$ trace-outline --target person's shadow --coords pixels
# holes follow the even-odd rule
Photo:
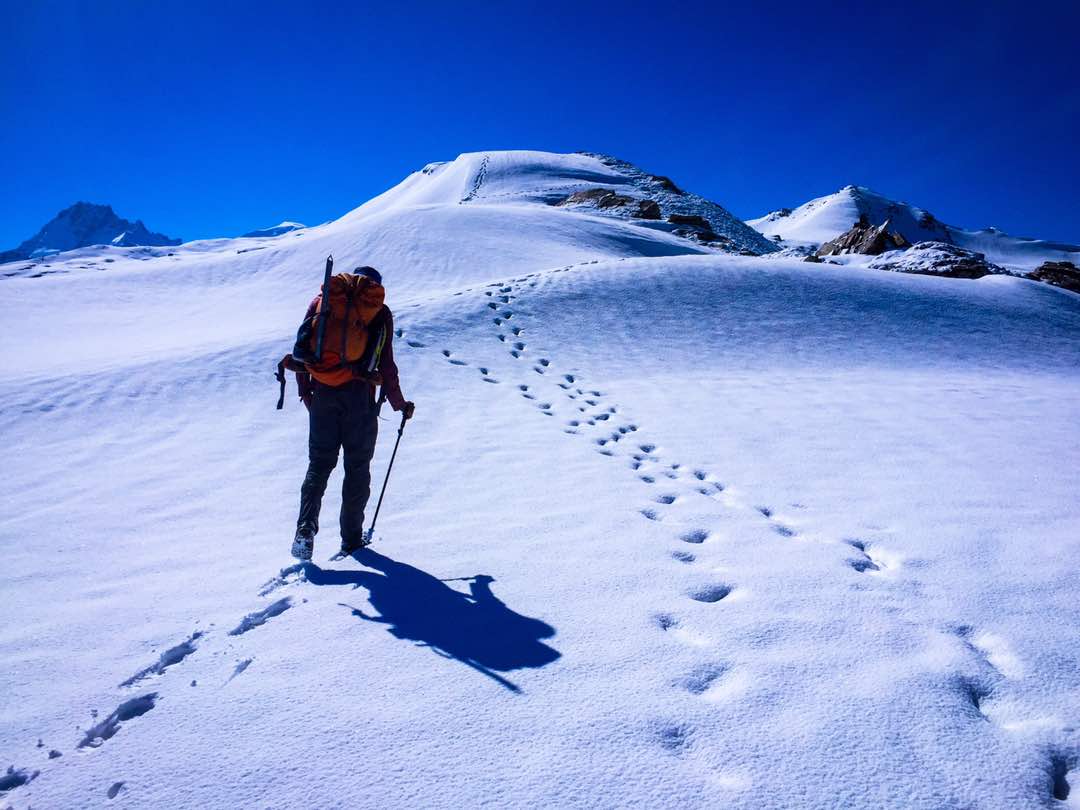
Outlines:
[[[555,636],[555,629],[543,621],[516,613],[494,595],[490,587],[495,578],[487,575],[459,578],[469,582],[469,594],[456,591],[441,580],[415,567],[393,560],[366,547],[352,556],[371,571],[323,569],[313,563],[307,565],[307,580],[314,585],[349,585],[366,588],[370,603],[378,615],[370,615],[355,607],[340,603],[360,619],[384,624],[395,637],[429,647],[439,654],[462,662],[514,692],[521,692],[520,688],[498,673],[545,666],[561,657],[559,652],[541,641]]]

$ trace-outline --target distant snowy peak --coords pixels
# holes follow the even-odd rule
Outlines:
[[[818,246],[847,232],[860,221],[877,227],[887,223],[890,231],[901,234],[909,243],[936,242],[950,244],[985,255],[986,259],[1016,271],[1029,272],[1048,260],[1080,262],[1080,246],[1011,236],[995,228],[968,230],[943,223],[927,210],[908,203],[896,201],[863,186],[849,185],[832,194],[817,198],[792,209],[782,209],[745,223],[785,247]]]
[[[59,213],[36,234],[13,250],[0,252],[0,262],[42,257],[65,251],[92,245],[111,245],[119,247],[142,246],[169,246],[180,245],[181,241],[147,229],[140,219],[133,222],[120,218],[110,206],[78,202]]]
[[[905,203],[892,200],[866,187],[849,185],[836,192],[810,201],[794,209],[780,209],[760,218],[747,221],[747,224],[771,238],[778,237],[789,243],[821,243],[834,239],[864,218],[868,224],[878,226],[889,220],[892,230],[902,233],[910,242],[948,239],[947,228],[928,211]]]
[[[564,209],[568,213],[622,219],[635,226],[680,236],[699,249],[760,254],[776,251],[776,246],[718,204],[681,189],[669,178],[643,171],[629,163],[608,156],[592,153],[561,154],[535,151],[494,151],[462,154],[453,161],[431,163],[396,186],[343,218],[347,220],[410,207],[438,205],[497,206],[541,206]]]
[[[267,228],[259,229],[243,234],[241,238],[274,237],[297,230],[305,228],[305,224],[289,221],[283,221],[277,225]]]

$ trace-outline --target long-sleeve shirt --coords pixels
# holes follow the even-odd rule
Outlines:
[[[394,332],[392,311],[384,305],[384,312],[380,314],[379,318],[383,319],[383,327],[385,331],[385,338],[377,369],[382,379],[382,392],[391,405],[394,411],[401,411],[405,406],[406,401],[400,387],[399,374],[393,354],[393,340]],[[309,319],[316,314],[320,298],[316,297],[311,303],[307,311],[306,319]]]

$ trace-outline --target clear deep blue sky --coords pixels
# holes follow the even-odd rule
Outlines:
[[[395,4],[271,2],[0,2],[0,249],[14,246],[75,200],[111,203],[119,214],[183,239],[236,234],[291,218],[311,225],[339,216],[429,162],[483,149],[591,150],[619,156],[717,201],[745,219],[856,183],[926,207],[947,222],[972,228],[994,224],[1014,234],[1080,242],[1080,58],[1076,52],[1080,3],[788,3],[511,3]]]

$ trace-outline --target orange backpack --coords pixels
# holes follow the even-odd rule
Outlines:
[[[367,376],[376,369],[381,346],[375,346],[373,351],[369,352],[369,328],[384,307],[385,291],[382,285],[365,276],[344,273],[331,276],[328,286],[316,300],[315,313],[300,326],[292,357],[303,364],[312,377],[326,385],[339,386],[359,377]],[[321,360],[316,355],[320,318],[327,318]]]

